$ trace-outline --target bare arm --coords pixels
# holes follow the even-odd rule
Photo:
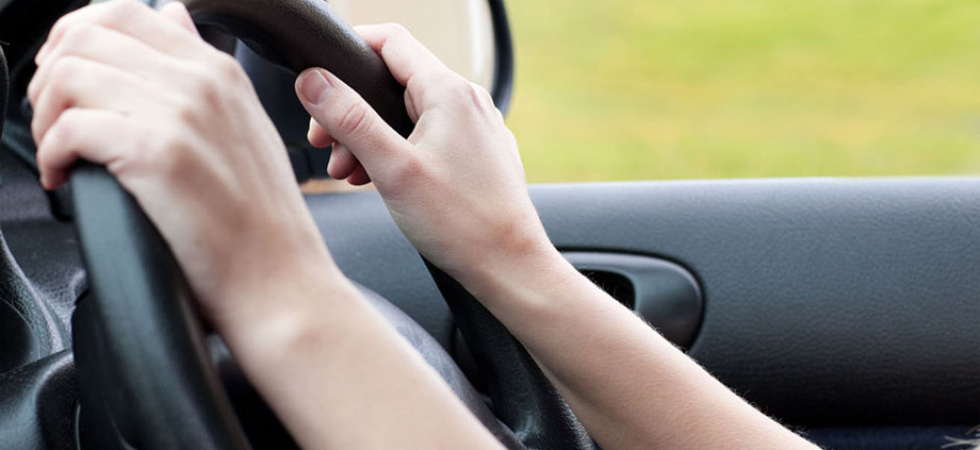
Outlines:
[[[59,21],[37,59],[39,69],[28,91],[35,113],[32,125],[43,183],[49,189],[65,183],[66,171],[79,157],[106,165],[148,213],[174,251],[205,312],[225,339],[250,379],[304,449],[413,449],[450,448],[498,449],[501,445],[483,428],[421,357],[382,319],[341,274],[326,249],[294,181],[283,145],[237,62],[209,47],[197,36],[186,10],[176,3],[159,14],[134,1],[113,1],[82,9]]]
[[[50,189],[64,183],[67,168],[79,157],[107,165],[144,208],[173,249],[206,312],[227,340],[249,377],[305,448],[500,448],[424,363],[376,314],[341,275],[319,237],[292,178],[281,142],[237,64],[202,43],[179,6],[164,11],[168,21],[133,1],[117,1],[86,8],[61,20],[38,59],[39,70],[29,90],[43,182]],[[408,141],[395,134],[344,84],[325,71],[307,71],[296,85],[316,123],[310,140],[318,146],[338,142],[330,167],[331,174],[360,184],[373,178],[400,227],[423,253],[469,288],[520,338],[606,449],[665,447],[748,446],[794,447],[808,445],[743,402],[564,263],[548,241],[527,194],[516,144],[486,93],[454,74],[399,28],[375,27],[360,30],[408,88],[407,104],[418,128]],[[614,362],[621,370],[603,370]],[[373,417],[369,428],[361,418]]]
[[[318,281],[299,292],[289,292],[290,287],[282,286],[283,291],[268,294],[283,301],[269,308],[239,308],[220,330],[250,380],[305,449],[365,448],[369,449],[502,448],[423,359],[374,309],[337,270],[324,277],[323,265],[318,265],[319,273],[308,273],[306,279]]]
[[[366,110],[366,104],[347,88],[334,89],[333,94],[315,101],[300,88],[299,92],[313,118],[309,139],[315,146],[339,142],[330,164],[330,175],[358,184],[373,180],[403,232],[427,258],[451,274],[492,311],[526,347],[603,448],[610,450],[665,448],[736,448],[811,449],[815,447],[751,407],[676,348],[566,263],[548,239],[528,196],[516,143],[486,92],[451,72],[399,26],[359,27],[361,34],[383,56],[396,78],[408,87],[407,106],[418,127],[406,143]],[[307,71],[299,84],[322,75],[317,71]]]
[[[545,252],[537,263],[525,260],[509,271],[481,277],[479,284],[470,284],[482,300],[523,343],[602,447],[609,450],[664,448],[744,448],[811,449],[815,447],[762,414],[732,392],[638,318],[579,273],[555,252]],[[515,277],[523,277],[522,283],[514,283]]]

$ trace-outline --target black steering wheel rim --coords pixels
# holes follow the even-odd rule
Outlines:
[[[80,302],[73,316],[73,342],[78,377],[84,441],[110,449],[131,447],[144,449],[193,448],[244,450],[251,448],[217,377],[204,344],[206,335],[194,307],[190,289],[166,243],[133,199],[104,168],[84,164],[74,169],[71,178],[76,223],[91,294]],[[182,430],[180,434],[152,433],[156,430]]]
[[[92,441],[118,448],[165,449],[183,448],[248,449],[249,445],[213,367],[189,287],[165,241],[134,200],[104,168],[84,164],[73,170],[71,180],[75,219],[92,295],[80,304],[72,321],[84,422],[99,425],[87,428]],[[380,58],[322,0],[184,0],[196,23],[218,27],[248,43],[255,51],[298,72],[309,67],[323,67],[338,75],[365,98],[389,124],[405,137],[414,127],[404,108],[404,88],[396,82]],[[496,413],[528,449],[591,449],[591,443],[578,421],[518,342],[464,288],[433,266],[428,267],[451,308],[479,366],[495,374],[488,389]],[[149,436],[147,430],[171,430]]]

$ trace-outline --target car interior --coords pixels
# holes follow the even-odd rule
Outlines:
[[[820,178],[562,183],[530,186],[531,195],[552,240],[572,264],[757,408],[826,449],[937,450],[971,436],[980,419],[980,178],[921,177],[873,179]],[[298,447],[239,370],[224,343],[200,320],[187,284],[162,238],[134,201],[103,168],[84,164],[74,169],[70,186],[48,193],[40,187],[25,90],[35,70],[33,58],[56,19],[90,2],[81,0],[0,0],[2,143],[0,151],[0,450],[136,449],[285,449]],[[307,193],[306,202],[336,262],[502,443],[509,449],[587,449],[598,448],[522,346],[456,281],[423,259],[399,231],[376,191]],[[336,11],[321,0],[184,0],[207,40],[240,60],[289,149],[298,183],[324,178],[328,153],[304,142],[309,118],[293,95],[295,73],[307,67],[324,66],[353,85],[395,129],[407,136],[413,126],[404,110],[403,89]],[[446,1],[479,5],[488,53],[467,60],[487,70],[470,74],[489,88],[498,107],[505,112],[513,93],[515,62],[504,0]]]

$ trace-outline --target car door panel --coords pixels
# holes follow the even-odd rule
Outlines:
[[[689,353],[717,377],[769,413],[792,424],[810,427],[856,426],[963,425],[980,423],[980,336],[975,332],[980,314],[980,179],[896,179],[884,180],[806,179],[790,180],[659,182],[552,185],[532,187],[532,196],[553,241],[562,250],[630,253],[661,258],[687,268],[698,280],[704,296],[703,322]],[[390,298],[436,334],[444,345],[451,346],[450,320],[417,255],[391,221],[375,193],[310,196],[309,203],[338,262],[351,277]]]
[[[974,334],[980,314],[980,180],[833,180],[829,179],[650,183],[540,187],[536,192],[536,201],[552,238],[559,247],[616,249],[661,256],[687,266],[701,281],[705,297],[705,318],[690,354],[731,387],[788,421],[813,425],[848,424],[928,424],[980,422],[980,335]]]
[[[663,260],[689,271],[703,297],[702,321],[688,352],[714,374],[765,411],[792,425],[810,429],[827,442],[866,442],[850,448],[868,448],[868,439],[889,435],[880,442],[936,442],[936,438],[980,423],[980,338],[975,331],[980,318],[980,244],[979,179],[788,180],[613,183],[532,186],[532,196],[553,241],[568,253],[626,254]],[[308,196],[307,201],[325,239],[345,273],[399,305],[451,351],[460,347],[450,316],[420,258],[393,223],[376,192]],[[60,317],[85,287],[69,224],[54,221],[48,208],[38,208],[41,192],[29,171],[7,155],[1,166],[7,202],[31,206],[0,211],[3,232],[19,265]]]

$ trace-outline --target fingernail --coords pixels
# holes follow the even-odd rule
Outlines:
[[[331,86],[328,80],[320,70],[316,70],[307,73],[301,82],[300,91],[304,101],[312,105],[320,105],[325,101],[329,90]]]

